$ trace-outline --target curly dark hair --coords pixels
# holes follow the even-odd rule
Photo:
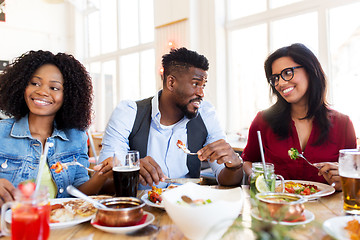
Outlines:
[[[37,69],[46,64],[52,64],[56,66],[62,74],[64,81],[63,87],[64,87],[63,105],[56,114],[55,121],[58,129],[66,129],[75,128],[81,130],[87,129],[91,122],[92,112],[92,105],[93,93],[91,77],[82,64],[71,55],[63,53],[54,54],[48,51],[30,51],[17,58],[10,64],[6,68],[0,76],[0,109],[8,116],[13,117],[18,120],[29,113],[29,109],[25,101],[24,96],[25,89]]]
[[[184,70],[188,70],[190,67],[194,67],[199,68],[205,71],[209,70],[209,64],[207,59],[205,56],[201,55],[194,51],[189,50],[184,47],[176,49],[172,49],[169,53],[162,56],[163,76],[163,80],[165,80],[166,79],[168,75],[174,72],[179,72]]]
[[[320,63],[311,50],[301,43],[296,43],[289,46],[283,47],[272,53],[266,60],[264,66],[266,76],[267,80],[272,74],[272,65],[274,61],[282,57],[290,57],[293,61],[302,66],[303,66],[309,77],[309,86],[306,94],[308,102],[308,111],[304,119],[310,119],[314,116],[319,125],[321,133],[315,144],[321,144],[327,137],[330,128],[329,111],[326,99],[326,77]],[[289,136],[290,130],[291,117],[290,114],[291,106],[280,94],[275,88],[275,87],[271,85],[272,93],[276,96],[277,100],[275,104],[263,113],[266,121],[270,124],[274,132],[276,132],[280,138],[285,138]]]

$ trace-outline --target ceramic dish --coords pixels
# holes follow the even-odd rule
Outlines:
[[[154,221],[155,218],[154,215],[148,212],[144,211],[144,215],[147,215],[145,222],[142,224],[134,226],[122,227],[110,227],[99,225],[95,223],[94,222],[94,217],[91,221],[91,225],[96,228],[103,231],[116,234],[125,234],[136,231],[150,224]]]
[[[149,206],[157,208],[164,209],[164,206],[162,202],[160,204],[156,204],[152,202],[148,199],[148,192],[151,190],[146,190],[144,194],[141,198],[141,200],[142,200]]]
[[[314,194],[310,195],[302,195],[309,200],[313,200],[318,198],[330,195],[334,193],[335,192],[335,188],[327,184],[316,182],[301,180],[285,180],[284,183],[288,182],[292,181],[291,182],[303,184],[315,185],[320,191]],[[278,180],[277,182],[277,186],[280,186],[280,182]]]
[[[276,224],[284,225],[288,226],[292,226],[306,224],[314,220],[315,218],[314,214],[310,211],[305,209],[304,212],[305,220],[303,221],[293,222],[279,221],[271,221],[271,223]],[[266,220],[262,219],[260,215],[259,214],[257,209],[253,209],[251,212],[251,216],[256,219],[262,221],[268,221]]]
[[[221,237],[233,223],[240,213],[243,205],[244,197],[243,191],[240,187],[228,189],[215,189],[195,184],[190,182],[169,191],[166,191],[162,194],[164,206],[167,213],[174,223],[183,233],[187,239],[220,239]],[[202,200],[207,202],[207,204],[197,205],[182,203],[183,197],[185,195],[194,200]]]
[[[76,216],[75,219],[71,220],[71,221],[55,223],[50,223],[50,229],[55,229],[71,227],[78,224],[89,221],[93,218],[95,214],[85,217]],[[58,198],[54,199],[50,199],[50,203],[51,205],[58,204],[69,201],[75,200],[78,198]],[[11,223],[11,210],[8,210],[6,213],[5,217],[5,221],[9,223]]]
[[[344,228],[347,224],[350,221],[354,219],[360,221],[360,216],[342,216],[338,217],[330,218],[323,223],[323,227],[324,231],[332,237],[339,240],[346,240],[350,239],[349,235],[345,229]]]

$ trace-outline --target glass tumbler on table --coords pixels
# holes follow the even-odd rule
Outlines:
[[[48,193],[47,188],[40,188],[40,190],[29,197],[24,196],[19,192],[16,193],[14,202],[9,202],[5,203],[2,207],[1,214],[1,226],[2,232],[6,235],[10,235],[10,231],[7,226],[5,219],[8,211],[11,207],[11,240],[19,240],[17,239],[25,240],[44,240],[48,239],[50,231],[49,223],[50,221],[50,205],[48,197]]]
[[[343,149],[339,151],[339,174],[341,179],[343,195],[343,208],[346,213],[360,215],[360,149]]]
[[[274,172],[274,165],[270,163],[266,163],[266,175],[265,177],[263,163],[261,162],[254,162],[256,163],[252,163],[252,173],[250,176],[250,195],[252,199],[255,199],[255,195],[260,192],[275,192],[276,178],[280,179],[281,181],[282,190],[284,190],[284,180],[282,176],[280,175],[276,175]]]
[[[119,153],[115,153],[113,159],[113,174],[116,196],[119,197],[137,197],[137,191],[139,182],[140,162],[139,151],[130,151],[124,156]]]

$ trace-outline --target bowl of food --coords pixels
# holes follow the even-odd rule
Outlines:
[[[256,196],[259,213],[263,219],[266,219],[280,221],[299,221],[304,218],[303,213],[305,209],[304,204],[307,200],[306,198],[300,195],[285,193],[263,192],[256,194]]]
[[[143,200],[133,197],[117,197],[99,201],[109,208],[106,209],[102,208],[98,208],[95,217],[94,222],[100,225],[112,227],[120,227],[131,226],[136,224],[142,220],[143,216],[143,208],[145,204]]]
[[[220,239],[222,236],[233,223],[240,213],[243,205],[243,193],[241,188],[223,189],[216,189],[206,186],[202,186],[192,183],[187,183],[174,189],[167,191],[162,194],[164,207],[170,217],[188,239]]]

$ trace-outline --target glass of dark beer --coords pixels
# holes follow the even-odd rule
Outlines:
[[[137,192],[139,180],[140,162],[139,151],[129,151],[125,156],[119,153],[115,153],[113,159],[113,174],[116,196],[119,197],[137,197]]]

